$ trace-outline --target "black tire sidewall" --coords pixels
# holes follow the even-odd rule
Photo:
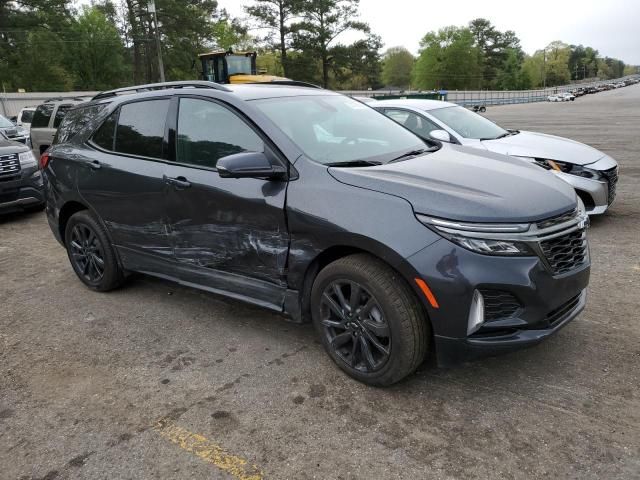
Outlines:
[[[413,339],[407,338],[407,333],[402,329],[400,317],[405,312],[398,312],[390,298],[393,293],[389,292],[366,276],[362,272],[347,265],[328,265],[317,277],[312,288],[311,299],[311,305],[312,321],[325,349],[334,362],[349,375],[364,383],[381,386],[393,383],[406,375],[397,372],[404,372],[408,367],[409,362],[404,354],[413,346]],[[331,348],[325,334],[320,315],[320,300],[327,286],[337,280],[353,280],[360,284],[375,297],[389,326],[391,333],[391,344],[390,357],[385,365],[379,370],[371,373],[367,373],[354,369],[345,363]],[[398,281],[405,282],[397,273]]]
[[[69,260],[74,271],[78,277],[88,288],[98,291],[107,291],[117,287],[122,282],[122,272],[118,263],[115,252],[106,233],[101,225],[89,211],[84,210],[76,213],[68,220],[65,229],[65,244]],[[84,277],[78,270],[76,264],[72,258],[71,254],[70,243],[71,233],[74,227],[80,224],[85,225],[96,235],[102,251],[104,259],[104,273],[101,279],[97,282],[91,282]]]

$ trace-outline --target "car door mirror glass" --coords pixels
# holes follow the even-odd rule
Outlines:
[[[260,152],[244,152],[230,155],[221,158],[217,160],[216,168],[220,176],[224,178],[258,178],[281,179],[285,177],[286,173],[285,168],[280,165],[274,165],[264,153]]]
[[[451,138],[450,134],[446,131],[441,129],[435,129],[437,130],[433,130],[429,133],[430,137],[436,140],[444,142],[451,142]]]

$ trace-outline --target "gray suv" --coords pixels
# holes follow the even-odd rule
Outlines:
[[[179,82],[141,86],[105,92],[66,113],[53,146],[41,159],[45,178],[48,220],[54,235],[67,250],[70,263],[78,278],[91,290],[106,291],[122,285],[129,272],[140,272],[256,304],[303,322],[312,321],[328,354],[339,367],[358,380],[374,385],[389,385],[411,374],[431,351],[441,365],[536,344],[570,322],[584,308],[590,267],[585,212],[571,186],[539,167],[494,153],[422,139],[363,103],[324,89],[272,84],[223,86],[207,82]]]

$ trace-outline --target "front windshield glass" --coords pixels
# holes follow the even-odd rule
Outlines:
[[[241,74],[245,74],[249,75],[252,73],[251,66],[251,58],[246,56],[236,55],[227,55],[226,58],[227,63],[228,75]]]
[[[493,139],[508,134],[509,132],[484,117],[459,106],[448,107],[431,110],[428,113],[446,125],[464,138],[473,139]]]
[[[406,152],[413,150],[423,149],[427,146],[412,133],[384,115],[357,101],[345,96],[332,95],[330,96],[304,96],[255,100],[254,104],[282,130],[309,158],[324,164],[342,163],[367,160],[373,162],[387,162]]]
[[[2,116],[0,116],[0,128],[4,128],[13,127],[16,126],[10,121],[4,117]]]

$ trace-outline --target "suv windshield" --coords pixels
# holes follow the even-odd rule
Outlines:
[[[464,138],[475,139],[495,139],[509,134],[509,132],[487,119],[465,108],[458,106],[449,107],[430,110],[429,114],[442,122]]]
[[[282,130],[309,158],[324,164],[351,163],[368,159],[371,163],[389,161],[407,152],[424,149],[426,145],[412,133],[384,115],[357,101],[345,96],[333,95],[329,96],[308,96],[255,100],[254,104]]]

